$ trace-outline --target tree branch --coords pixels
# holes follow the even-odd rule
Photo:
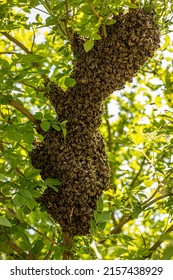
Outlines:
[[[111,232],[111,234],[115,234],[120,232],[121,231],[123,226],[128,222],[131,220],[133,220],[133,213],[130,215],[124,215],[121,219],[120,221]],[[173,196],[173,194],[167,194],[165,195],[159,196],[159,197],[154,199],[147,204],[140,208],[142,209],[139,211],[139,215],[142,212],[151,205],[156,202],[164,198],[168,197]]]
[[[73,255],[71,251],[73,239],[72,238],[68,232],[63,232],[62,235],[63,243],[64,247],[63,260],[71,260],[73,259]]]
[[[51,239],[47,236],[34,227],[29,224],[25,221],[22,222],[26,225],[26,226],[30,228],[36,232],[45,239],[46,239],[52,244],[57,246],[58,245],[60,244]],[[17,216],[15,212],[11,209],[7,207],[4,208],[6,209],[4,209],[6,213],[7,213],[16,219],[20,221]],[[4,199],[6,197],[1,193],[3,195]]]
[[[145,255],[144,259],[150,258],[155,250],[163,243],[164,239],[164,238],[167,234],[172,232],[173,230],[173,225],[171,225],[159,238],[159,239],[152,247],[151,246],[149,250],[150,252],[146,257]]]
[[[25,45],[18,40],[8,33],[6,32],[2,32],[2,34],[12,42],[18,46],[27,54],[33,54],[33,52],[28,49]],[[44,74],[41,74],[42,78],[46,81],[50,79]],[[33,62],[33,67],[38,68],[39,64],[38,62]]]
[[[70,42],[72,42],[72,37],[69,31],[68,27],[69,13],[69,5],[68,0],[65,0],[66,13],[65,26],[66,35]]]
[[[131,190],[133,188],[136,181],[141,173],[146,159],[144,158],[146,157],[144,157],[140,166],[140,168],[138,172],[131,183],[129,187],[130,187]]]
[[[17,174],[21,176],[22,174],[23,176],[23,174],[19,168],[17,167],[14,168],[13,166],[12,168]],[[5,151],[3,146],[1,142],[0,145],[0,149],[2,152],[3,154],[4,152]],[[10,162],[9,164],[11,165]],[[8,160],[8,159],[7,158],[7,160]]]
[[[92,4],[92,2],[91,4],[89,0],[85,0],[85,1],[89,6],[90,9],[95,16],[99,19],[101,17],[99,15]]]
[[[110,123],[108,117],[108,104],[106,104],[106,108],[105,109],[107,117],[106,118],[106,122],[108,135],[108,139],[107,143],[109,152],[113,151],[112,150],[112,136]]]
[[[0,52],[0,55],[7,54],[17,54],[14,52],[9,52],[11,51],[7,52]]]
[[[40,128],[38,120],[36,119],[35,118],[23,105],[15,100],[9,100],[9,104],[15,108],[28,118],[36,127],[37,130],[39,131]]]
[[[33,254],[29,252],[28,254],[23,251],[24,250],[20,248],[13,240],[9,239],[7,242],[8,246],[13,250],[19,255],[23,255],[26,261],[27,260],[32,260],[36,259],[36,258]]]
[[[19,41],[11,35],[10,34],[6,32],[2,32],[3,35],[18,46],[23,50],[26,52],[24,53],[31,54],[33,53],[30,51],[29,50],[26,46],[25,48],[25,45]]]
[[[160,183],[152,195],[146,200],[141,204],[144,205],[146,204],[154,198],[154,197],[162,186]]]

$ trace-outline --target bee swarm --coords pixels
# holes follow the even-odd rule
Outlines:
[[[56,84],[50,83],[49,90],[46,94],[54,107],[60,122],[67,120],[67,135],[64,140],[62,133],[52,129],[45,133],[44,142],[38,143],[31,154],[31,158],[33,166],[41,170],[41,175],[44,180],[47,178],[58,178],[62,183],[59,187],[57,192],[48,187],[45,191],[41,198],[41,203],[45,205],[48,213],[61,225],[63,232],[68,232],[71,236],[78,235],[85,235],[89,232],[90,222],[98,200],[103,190],[107,188],[109,184],[109,168],[103,139],[97,128],[101,125],[101,119],[103,111],[103,102],[113,91],[122,89],[127,81],[130,82],[142,65],[147,61],[148,57],[152,57],[155,51],[159,46],[160,38],[158,29],[154,21],[154,15],[141,9],[134,9],[123,15],[115,16],[116,22],[112,25],[106,27],[107,37],[95,42],[94,46],[89,52],[85,52],[83,45],[85,40],[75,33],[72,48],[74,55],[72,76],[76,81],[76,85],[65,92],[59,88]]]

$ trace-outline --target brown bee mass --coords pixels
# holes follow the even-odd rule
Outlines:
[[[159,47],[160,37],[158,29],[155,22],[153,13],[148,13],[141,9],[134,9],[123,15],[115,16],[116,22],[112,25],[106,27],[107,37],[95,42],[94,47],[86,53],[83,46],[85,39],[74,33],[72,48],[74,56],[72,76],[76,81],[76,85],[65,92],[59,88],[56,84],[50,83],[48,92],[46,94],[54,107],[60,122],[67,120],[67,135],[64,140],[62,133],[52,129],[45,133],[44,141],[38,144],[31,154],[31,158],[33,166],[41,170],[41,175],[44,180],[47,178],[58,178],[62,183],[59,187],[57,192],[48,187],[41,198],[41,203],[45,205],[48,212],[62,227],[63,232],[67,232],[71,235],[86,235],[89,231],[90,225],[90,221],[93,216],[97,201],[103,190],[107,188],[109,183],[109,168],[103,139],[98,130],[101,123],[101,119],[103,111],[103,102],[113,91],[122,89],[127,81],[130,82],[142,65],[147,61],[148,57],[152,57],[155,50]]]

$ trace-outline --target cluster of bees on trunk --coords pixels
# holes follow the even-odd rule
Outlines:
[[[106,27],[107,36],[95,42],[94,46],[89,52],[85,52],[83,44],[87,40],[75,33],[73,39],[72,48],[74,56],[72,76],[76,81],[76,85],[64,91],[52,82],[49,85],[49,90],[45,93],[54,107],[59,121],[67,120],[67,135],[65,139],[62,133],[51,129],[45,133],[43,142],[38,143],[31,154],[31,160],[34,167],[40,169],[43,180],[47,178],[56,178],[60,180],[61,184],[58,188],[57,192],[49,186],[44,192],[39,201],[45,206],[47,211],[61,226],[63,232],[68,232],[71,236],[88,234],[90,227],[90,222],[93,217],[97,202],[101,194],[109,185],[109,166],[103,138],[98,130],[100,125],[103,112],[103,102],[113,91],[123,89],[127,81],[130,82],[142,65],[147,61],[148,57],[152,57],[155,51],[159,46],[160,38],[159,31],[155,22],[153,13],[146,12],[141,8],[130,10],[125,14],[115,16],[115,24]]]

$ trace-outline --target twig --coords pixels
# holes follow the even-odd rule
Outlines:
[[[39,8],[34,7],[34,9],[42,12],[48,15],[49,15],[49,13]]]
[[[143,157],[142,164],[141,162],[140,168],[138,172],[134,178],[132,182],[129,187],[130,187],[131,190],[133,188],[135,183],[136,183],[136,181],[141,173],[145,162],[145,157]]]
[[[92,4],[92,2],[91,4],[89,0],[85,0],[85,1],[89,6],[90,9],[95,16],[99,19],[101,17],[99,15]]]
[[[19,168],[17,167],[13,168],[12,166],[12,168],[17,174],[21,176],[22,174],[23,176],[23,174]],[[0,142],[0,149],[2,152],[3,154],[4,152],[5,151],[3,146]]]
[[[69,17],[69,15],[68,8],[69,10],[68,5],[68,0],[65,0],[66,12],[66,21],[68,24]]]
[[[143,206],[142,210],[146,209],[147,208],[151,205],[159,200],[160,200],[167,197],[173,196],[173,194],[164,194],[166,195],[162,195],[154,199],[147,204]]]
[[[112,136],[110,123],[108,117],[108,105],[107,103],[105,109],[107,117],[106,120],[107,129],[108,135],[108,139],[107,143],[109,152],[113,151],[112,150]]]
[[[142,205],[146,204],[154,198],[154,197],[162,186],[160,183],[152,195],[146,200],[142,203]]]
[[[68,27],[69,13],[69,5],[68,0],[65,0],[66,14],[65,25],[66,35],[70,42],[72,42],[72,37],[69,31]]]
[[[0,55],[7,54],[17,54],[14,52],[0,52]]]
[[[124,215],[121,219],[119,223],[117,225],[111,232],[111,234],[119,233],[124,225],[131,220],[133,220],[133,213],[130,215]],[[168,197],[173,196],[173,194],[168,194],[160,196],[158,198],[154,199],[147,204],[142,207],[141,206],[141,211],[140,209],[139,214],[151,205],[156,202],[164,198]]]
[[[47,236],[38,230],[34,227],[25,222],[25,223],[28,227],[32,229],[45,239],[46,239],[52,244],[57,246],[58,245],[60,244],[51,239]]]
[[[124,215],[119,223],[120,224],[116,224],[118,225],[111,231],[111,234],[115,234],[119,233],[124,225],[132,219],[132,215],[129,216],[125,215]]]
[[[51,7],[48,1],[46,0],[45,1],[46,4],[45,5],[50,13],[51,10]]]
[[[159,240],[149,249],[150,253],[146,256],[145,255],[144,259],[150,258],[154,251],[162,244],[164,240],[164,236],[173,231],[173,225],[171,225],[159,238]]]
[[[2,32],[2,34],[12,42],[18,46],[23,50],[24,50],[26,54],[33,54],[33,52],[28,49],[25,45],[18,40],[8,33],[6,32]],[[46,81],[50,79],[44,74],[41,74],[42,78]],[[33,67],[37,68],[39,67],[39,63],[37,62],[33,62]]]
[[[26,47],[25,46],[24,44],[19,41],[11,35],[10,34],[6,32],[2,32],[3,35],[18,46],[23,50],[26,52],[24,53],[31,54],[33,53]]]
[[[20,249],[22,248],[18,246],[13,240],[9,239],[7,242],[8,246],[13,250],[19,255],[21,255],[26,259],[24,260],[29,260],[36,259],[36,258],[33,254],[29,252],[28,254],[23,251],[23,249]]]
[[[34,89],[34,90],[38,92],[39,91],[43,91],[43,89],[42,88],[38,88],[32,85],[27,83],[28,82],[22,81],[18,81],[18,83],[22,84]]]
[[[46,235],[41,232],[37,229],[29,224],[25,221],[23,221],[24,224],[29,228],[30,228],[36,232],[45,239],[46,239],[52,244],[57,246],[58,245],[60,244],[51,239]],[[8,214],[12,216],[16,219],[20,221],[17,216],[15,212],[11,209],[7,207],[6,206],[4,210],[8,213]],[[5,196],[4,197],[5,199]]]
[[[33,52],[33,50],[35,42],[35,31],[33,27],[32,26],[33,33],[33,37],[31,49],[31,52]]]
[[[37,121],[34,116],[25,108],[24,107],[23,105],[15,100],[9,100],[9,104],[11,105],[19,111],[24,115],[35,125],[37,130],[39,130],[40,126],[39,125],[38,119]]]

